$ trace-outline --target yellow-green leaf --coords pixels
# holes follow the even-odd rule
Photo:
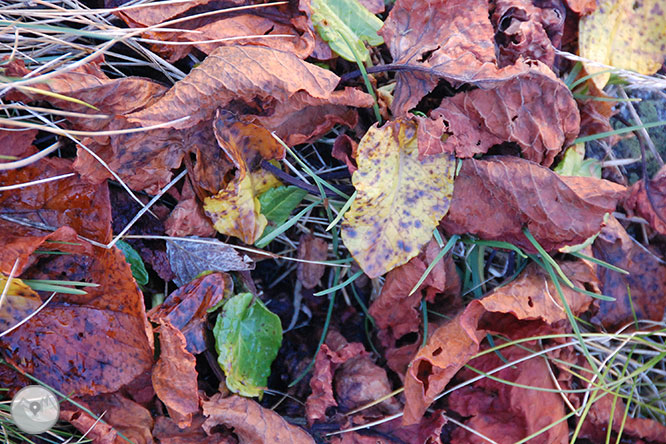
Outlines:
[[[597,9],[591,14],[580,19],[579,27],[579,47],[581,56],[613,67],[635,71],[642,74],[652,74],[657,72],[664,60],[666,43],[666,4],[661,0],[600,0]],[[592,78],[598,88],[604,88],[611,73],[602,73]],[[586,71],[592,74],[606,69],[585,64]]]
[[[446,153],[428,156],[419,160],[417,125],[413,120],[399,119],[380,128],[376,125],[370,128],[358,145],[356,159],[359,169],[353,174],[352,181],[358,193],[342,224],[342,238],[345,245],[367,275],[375,278],[408,261],[431,239],[433,230],[448,211],[453,190],[453,182],[455,167],[455,157]]]

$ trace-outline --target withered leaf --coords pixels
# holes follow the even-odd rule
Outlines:
[[[152,376],[152,384],[156,394],[166,406],[170,416],[182,429],[191,425],[193,416],[199,411],[199,400],[197,380],[198,373],[195,368],[196,362],[195,357],[186,348],[186,340],[182,333],[166,319],[161,319],[159,328],[160,348],[160,356],[153,369]]]
[[[331,103],[339,105],[370,107],[373,99],[368,95],[350,88],[335,92],[339,78],[330,71],[302,61],[293,54],[268,48],[251,46],[224,46],[218,48],[154,104],[146,109],[129,115],[129,121],[145,125],[163,123],[186,116],[191,117],[186,121],[174,124],[175,129],[191,127],[200,121],[212,118],[214,111],[220,107],[244,114],[259,114],[264,117],[262,123],[270,130],[278,129],[267,124],[265,119],[271,117],[283,119],[286,114],[296,113],[310,106],[319,106]],[[307,134],[307,138],[316,138],[332,127],[319,119],[316,133]]]
[[[630,275],[625,275],[603,267],[598,267],[598,274],[604,294],[615,298],[615,301],[600,301],[598,314],[592,319],[608,329],[614,329],[634,321],[634,314],[640,319],[650,319],[658,322],[663,318],[666,305],[666,300],[663,296],[666,292],[666,267],[651,253],[631,239],[623,227],[614,217],[610,217],[606,226],[602,230],[593,245],[594,256],[604,261],[628,271]]]
[[[202,426],[209,435],[212,428],[218,425],[222,425],[233,428],[234,433],[240,438],[240,444],[270,444],[274,443],[297,444],[314,444],[314,440],[304,431],[298,427],[287,423],[281,416],[269,409],[265,409],[253,400],[235,395],[225,398],[219,393],[202,403],[204,414],[208,418]]]
[[[42,302],[39,296],[27,285],[19,279],[14,278],[10,281],[8,290],[5,293],[5,288],[7,284],[8,277],[0,273],[0,294],[4,294],[0,308],[0,332],[4,332],[16,325],[39,308]]]
[[[335,374],[335,390],[341,409],[349,411],[386,396],[393,391],[385,369],[374,363],[372,358],[366,355],[362,356],[357,356],[342,364]],[[389,397],[377,406],[381,411],[392,414],[400,410],[400,404],[395,398]]]
[[[183,333],[187,342],[187,350],[194,354],[202,353],[206,348],[205,335],[205,322],[208,309],[213,307],[224,299],[225,293],[233,290],[230,277],[222,273],[212,273],[191,281],[169,295],[163,303],[149,312],[149,316],[152,321],[158,323],[163,319],[168,321],[172,325]]]
[[[222,272],[250,270],[254,269],[254,262],[246,255],[241,255],[233,248],[213,238],[205,239],[193,236],[191,237],[195,242],[184,240],[167,240],[167,253],[172,270],[176,276],[173,281],[180,287],[191,281],[204,271],[218,271]],[[207,243],[196,242],[196,240],[207,240]]]
[[[666,166],[661,168],[650,182],[649,185],[650,196],[648,197],[644,179],[634,184],[628,191],[628,195],[624,202],[624,206],[630,215],[634,214],[645,219],[650,223],[650,227],[662,235],[666,235]]]
[[[352,181],[358,193],[349,211],[345,214],[342,226],[342,240],[365,273],[371,278],[375,278],[408,261],[419,253],[420,248],[432,237],[432,231],[448,210],[452,188],[455,161],[450,154],[440,154],[419,158],[419,139],[416,125],[410,119],[397,119],[381,128],[371,127],[361,141],[357,149],[358,170],[353,174]]]
[[[483,336],[488,332],[499,332],[510,337],[530,336],[542,332],[565,331],[569,328],[567,318],[556,288],[544,271],[535,264],[531,264],[523,272],[520,277],[508,284],[495,290],[480,300],[473,300],[458,316],[435,330],[424,347],[420,349],[410,365],[405,378],[405,395],[406,399],[404,420],[407,425],[418,422],[427,408],[455,374],[477,353]],[[577,262],[573,264],[562,263],[566,274],[579,289],[593,286],[596,280],[589,266]],[[591,297],[565,287],[562,292],[574,314],[578,314],[588,309],[592,301]]]
[[[468,159],[463,161],[463,166],[455,182],[452,202],[449,212],[440,225],[450,234],[472,233],[484,239],[507,241],[530,251],[536,251],[521,231],[523,227],[527,227],[536,240],[548,251],[571,245],[580,244],[601,229],[605,214],[615,210],[617,202],[624,190],[622,186],[603,180],[587,177],[563,177],[530,161],[510,156],[497,156],[482,160]]]
[[[314,261],[325,261],[328,254],[328,242],[320,238],[315,237],[309,234],[304,234],[299,240],[298,255],[299,259]],[[305,288],[310,289],[315,288],[318,284],[325,271],[325,265],[321,264],[307,263],[298,263],[297,274],[298,280],[302,283]]]
[[[237,440],[231,436],[225,437],[219,434],[215,433],[209,436],[203,430],[202,425],[205,420],[202,414],[197,414],[192,421],[192,425],[184,429],[180,429],[169,417],[160,416],[155,419],[155,426],[153,429],[153,436],[161,444],[190,444],[194,443],[201,444],[237,444]]]

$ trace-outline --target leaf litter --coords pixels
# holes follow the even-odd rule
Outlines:
[[[24,30],[17,27],[17,51],[5,54],[2,129],[0,133],[0,342],[3,386],[15,392],[28,374],[72,398],[63,404],[62,418],[99,443],[274,443],[404,443],[531,442],[568,442],[572,434],[590,441],[664,442],[662,376],[652,368],[663,355],[664,275],[664,171],[630,185],[621,168],[591,157],[596,145],[575,139],[613,130],[619,103],[610,74],[598,73],[591,63],[573,64],[564,51],[646,73],[664,69],[658,22],[664,18],[656,2],[618,3],[608,18],[609,2],[574,2],[398,0],[386,9],[381,1],[215,2],[204,0],[127,7],[109,0],[111,26],[124,31],[126,47],[93,57],[78,66],[44,65],[23,51]],[[650,6],[651,16],[637,36],[627,39],[622,25],[633,23]],[[132,221],[120,249],[104,247]],[[149,54],[164,59],[137,65],[118,63]],[[152,198],[151,212],[134,221],[136,212]],[[91,42],[81,33],[71,36],[82,49]],[[618,134],[603,138],[609,157]],[[385,122],[373,122],[373,98],[380,113]],[[17,130],[26,121],[46,131]],[[356,60],[365,63],[365,73],[354,73]],[[179,174],[186,179],[166,187]]]

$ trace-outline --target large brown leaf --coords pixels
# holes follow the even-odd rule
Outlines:
[[[633,313],[640,319],[650,319],[658,322],[663,318],[666,307],[666,266],[660,263],[657,257],[631,239],[623,227],[615,218],[611,217],[609,221],[593,244],[593,249],[595,257],[628,271],[630,275],[625,275],[602,267],[598,267],[598,273],[602,286],[603,293],[616,299],[615,301],[600,301],[599,311],[593,319],[608,329],[614,329],[632,322],[634,318]]]
[[[478,352],[481,340],[487,332],[500,332],[512,338],[529,336],[541,333],[567,331],[569,327],[565,311],[555,286],[544,271],[535,264],[530,264],[519,278],[506,285],[495,290],[482,299],[472,301],[462,313],[433,332],[425,346],[421,348],[411,363],[405,378],[405,394],[406,400],[404,420],[406,424],[417,423],[427,408],[443,390],[453,376]],[[595,288],[596,279],[591,267],[581,262],[561,264],[566,275],[580,288]],[[591,297],[565,287],[562,292],[574,314],[579,314],[587,310],[592,302]]]
[[[451,206],[441,225],[448,233],[472,233],[484,239],[507,241],[531,251],[536,251],[521,231],[526,226],[536,239],[547,251],[583,242],[601,229],[605,214],[614,211],[618,200],[625,187],[603,180],[585,177],[562,177],[548,169],[527,160],[508,156],[497,156],[482,160],[469,159],[463,161],[463,166],[454,184],[454,191]]]
[[[339,105],[366,107],[372,106],[372,97],[355,89],[335,91],[339,78],[329,71],[302,61],[293,54],[268,48],[249,46],[224,46],[218,48],[152,106],[128,116],[130,122],[146,125],[166,122],[186,116],[191,117],[186,121],[172,125],[176,128],[188,128],[203,120],[211,119],[216,109],[222,107],[241,114],[260,114],[262,119],[284,117],[285,111],[291,114],[315,106],[326,106],[331,103]],[[334,125],[327,125],[322,115],[316,128],[311,128],[307,135],[295,133],[292,137],[304,136],[314,140]],[[272,127],[266,125],[271,130],[278,130]],[[286,143],[291,143],[288,136]]]
[[[233,432],[238,436],[241,444],[271,444],[275,443],[296,444],[314,444],[314,440],[304,431],[298,427],[287,423],[281,416],[269,409],[265,409],[253,400],[235,395],[225,398],[219,392],[209,400],[203,402],[204,415],[208,417],[203,426],[204,430],[210,434],[212,428],[218,425],[222,425],[233,428]]]
[[[634,184],[628,191],[628,195],[624,202],[625,209],[632,215],[634,214],[644,218],[650,223],[650,227],[662,235],[666,235],[666,166],[661,168],[655,176],[649,183],[649,197],[647,193],[645,179]]]

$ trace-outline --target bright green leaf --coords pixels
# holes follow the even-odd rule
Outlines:
[[[127,243],[121,240],[116,243],[116,245],[123,253],[129,265],[133,276],[138,284],[143,285],[148,284],[149,278],[148,273],[142,260],[138,252]]]
[[[266,308],[262,302],[248,293],[242,293],[233,297],[225,304],[213,330],[216,342],[216,349],[218,353],[218,362],[225,374],[227,387],[233,392],[246,396],[261,396],[267,384],[271,364],[276,357],[282,341],[282,330],[279,317]]]
[[[323,40],[327,42],[332,50],[348,61],[355,62],[354,51],[363,62],[369,61],[369,53],[365,45],[365,42],[372,46],[382,45],[383,40],[377,33],[384,23],[356,0],[312,0],[311,5],[312,14],[311,19],[315,28]]]
[[[304,197],[308,194],[306,191],[294,186],[282,186],[275,188],[271,188],[259,196],[259,200],[261,207],[261,212],[271,224],[266,227],[260,239],[268,235],[276,228],[286,222],[292,212],[301,202]]]
[[[585,143],[579,143],[568,148],[565,152],[563,158],[558,165],[554,167],[554,171],[563,176],[576,176],[601,178],[601,165],[599,161],[595,159],[585,159]]]

